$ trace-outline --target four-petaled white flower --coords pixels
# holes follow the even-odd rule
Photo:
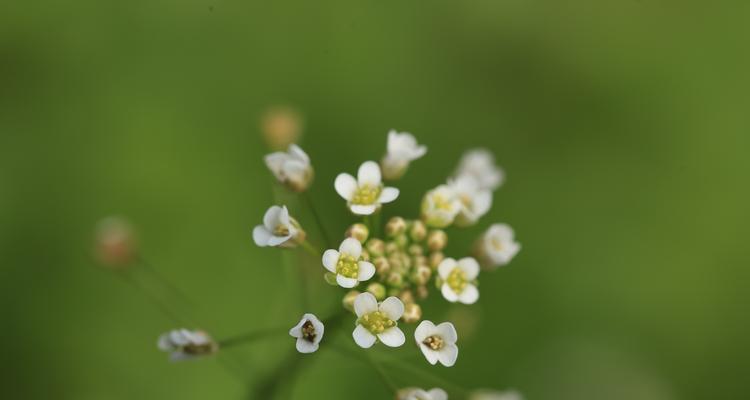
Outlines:
[[[481,188],[484,189],[495,190],[501,186],[505,177],[504,171],[499,167],[495,165],[494,157],[491,152],[486,149],[472,149],[464,154],[455,173],[456,178],[463,175],[470,175],[476,178]]]
[[[399,133],[392,129],[388,134],[387,149],[387,153],[381,161],[381,165],[384,178],[390,180],[400,179],[407,170],[410,162],[415,160],[423,156],[427,150],[426,146],[418,144],[414,136],[407,132]]]
[[[490,210],[492,203],[492,191],[481,187],[479,181],[472,175],[460,175],[457,178],[450,180],[448,184],[455,193],[461,204],[461,208],[455,220],[455,225],[463,227],[475,224],[478,220]]]
[[[523,400],[522,395],[518,392],[514,390],[505,391],[479,390],[471,393],[468,400]]]
[[[514,232],[512,228],[506,224],[493,224],[485,232],[478,241],[475,247],[475,253],[484,268],[490,269],[494,269],[501,266],[507,265],[520,250],[521,246],[514,238]]]
[[[455,190],[447,185],[441,185],[436,188],[426,193],[422,201],[421,208],[422,219],[428,226],[438,228],[444,228],[452,224],[458,214],[462,209],[462,204]]]
[[[263,218],[263,224],[255,227],[253,231],[253,238],[256,244],[261,247],[270,246],[293,247],[305,240],[305,233],[301,228],[298,222],[290,216],[286,206],[278,206],[274,205],[268,209]]]
[[[356,327],[353,333],[353,338],[358,345],[363,348],[370,348],[378,340],[387,346],[392,347],[398,347],[404,344],[405,340],[405,336],[398,326],[397,322],[404,313],[404,305],[401,300],[396,297],[389,297],[379,304],[375,296],[368,292],[365,292],[358,295],[354,301],[354,310],[358,318]]]
[[[359,215],[370,215],[380,208],[382,204],[394,201],[399,196],[399,190],[395,188],[383,186],[380,168],[377,163],[370,161],[366,161],[359,167],[357,180],[351,175],[346,173],[342,173],[337,176],[335,180],[335,188],[338,194],[346,200],[348,206],[353,213]]]
[[[324,333],[324,324],[314,315],[309,313],[305,313],[299,323],[289,331],[290,336],[297,338],[296,345],[296,349],[301,353],[312,353],[318,350],[320,341],[322,340]]]
[[[170,361],[180,361],[213,354],[218,350],[218,344],[214,342],[206,332],[197,330],[178,329],[166,333],[160,336],[158,342],[158,348],[163,351],[170,352]]]
[[[448,400],[448,396],[446,392],[442,389],[438,388],[434,388],[427,391],[417,388],[408,388],[400,390],[397,394],[397,400]]]
[[[438,361],[446,367],[450,367],[455,364],[458,354],[458,348],[455,344],[457,340],[457,333],[452,323],[448,322],[444,322],[436,326],[432,321],[424,320],[416,328],[414,336],[417,344],[430,364],[435,365]]]
[[[291,144],[286,152],[275,152],[265,156],[265,163],[277,180],[292,190],[299,192],[306,190],[312,181],[314,174],[308,155],[296,144]]]
[[[445,299],[451,302],[460,302],[466,304],[473,304],[479,299],[479,293],[474,281],[479,273],[479,264],[474,258],[466,257],[457,261],[452,258],[446,258],[438,265],[438,273],[442,281],[441,291]]]
[[[326,250],[322,257],[323,266],[332,273],[336,275],[336,282],[342,287],[347,288],[351,288],[357,285],[361,281],[368,281],[375,273],[375,268],[373,264],[367,261],[361,260],[362,250],[362,245],[357,239],[351,238],[347,238],[341,244],[338,251],[333,249]]]

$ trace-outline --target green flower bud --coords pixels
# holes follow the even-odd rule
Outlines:
[[[388,260],[382,256],[374,259],[372,264],[375,266],[377,274],[382,278],[386,277],[391,270],[391,266]]]
[[[418,286],[416,289],[416,293],[418,298],[424,300],[422,299],[426,299],[428,297],[429,291],[426,286]]]
[[[438,252],[434,252],[429,255],[429,266],[434,270],[436,270],[439,265],[444,259],[445,257],[443,252],[437,251]]]
[[[423,255],[424,251],[424,250],[421,245],[417,244],[412,244],[407,249],[409,254],[413,256],[419,256]]]
[[[400,234],[394,238],[394,241],[399,248],[400,249],[406,249],[409,244],[409,241],[408,237],[404,234]]]
[[[374,238],[367,241],[366,248],[370,255],[370,256],[375,257],[383,256],[385,253],[385,245],[383,241],[376,238]]]
[[[400,293],[398,297],[401,299],[404,304],[409,304],[414,303],[414,296],[411,290],[405,290]]]
[[[388,277],[387,279],[387,283],[391,286],[396,287],[401,287],[403,284],[403,276],[399,273],[395,272],[391,272]]]
[[[409,231],[409,235],[412,241],[416,242],[420,242],[424,240],[427,236],[427,228],[425,224],[421,220],[417,220],[412,223]]]
[[[414,323],[419,321],[422,317],[422,310],[420,305],[416,303],[409,303],[404,305],[404,313],[402,316],[402,320],[407,323]]]
[[[396,253],[400,251],[398,244],[392,241],[390,241],[385,244],[385,253],[389,255]]]
[[[354,312],[354,308],[353,306],[355,298],[360,294],[360,292],[356,290],[351,290],[343,297],[342,302],[343,307],[348,310],[352,312]]]
[[[349,227],[346,232],[346,236],[354,238],[364,244],[367,240],[369,236],[369,230],[366,225],[360,223],[356,223]]]
[[[385,299],[386,295],[386,290],[384,286],[381,284],[376,282],[368,285],[366,291],[374,295],[378,301],[381,301]]]
[[[447,244],[448,239],[447,235],[444,231],[440,230],[433,230],[428,234],[427,241],[428,248],[432,251],[439,251],[445,248]]]
[[[388,237],[395,237],[402,234],[406,231],[406,223],[404,219],[400,217],[392,217],[387,223],[385,227],[385,232]]]

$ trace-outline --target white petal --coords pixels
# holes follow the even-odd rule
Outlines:
[[[296,338],[301,338],[302,336],[301,328],[307,320],[304,316],[299,322],[299,323],[289,330],[289,335]]]
[[[480,191],[474,196],[473,201],[473,212],[477,218],[484,216],[490,209],[492,205],[492,192],[488,191]]]
[[[443,390],[439,388],[433,388],[427,392],[430,397],[431,400],[448,400],[448,396],[447,393]]]
[[[460,267],[465,273],[468,280],[476,279],[479,273],[480,268],[478,262],[474,258],[470,257],[466,257],[459,260],[457,264],[459,269]]]
[[[299,338],[296,342],[296,348],[298,352],[305,354],[312,353],[318,350],[319,346],[318,342],[311,342],[303,338]]]
[[[269,169],[277,179],[281,180],[283,178],[281,174],[282,168],[284,163],[288,158],[286,154],[279,152],[269,154],[264,157],[265,163]]]
[[[365,292],[360,294],[355,298],[354,303],[354,310],[358,318],[363,316],[363,315],[378,311],[378,304],[375,296],[368,292]]]
[[[367,205],[359,205],[353,204],[349,206],[349,207],[352,212],[353,213],[357,215],[370,215],[374,213],[377,209],[377,206],[373,204]]]
[[[309,156],[297,145],[295,144],[291,144],[288,149],[288,151],[289,155],[300,161],[304,162],[305,164],[309,164],[310,162]]]
[[[391,187],[385,187],[381,192],[381,193],[378,200],[379,203],[388,203],[394,201],[399,195],[399,189]]]
[[[336,192],[343,198],[348,201],[353,197],[354,193],[357,189],[357,182],[353,176],[349,174],[345,173],[341,173],[336,177],[334,185]]]
[[[402,346],[405,342],[405,337],[403,332],[397,327],[392,328],[388,329],[378,335],[378,339],[387,346],[392,347],[398,347]]]
[[[283,225],[288,226],[290,225],[290,219],[289,212],[286,206],[284,206],[286,205],[282,206],[281,210],[278,216],[278,222]]]
[[[175,347],[171,341],[169,335],[170,337],[169,333],[165,333],[160,336],[158,340],[157,347],[162,351],[171,351],[175,349]]]
[[[269,238],[268,245],[271,246],[277,246],[286,242],[293,237],[290,233],[289,235],[283,236],[272,236]]]
[[[189,337],[190,332],[185,329],[180,329],[178,330],[174,330],[170,332],[169,336],[172,343],[177,346],[183,346],[190,343],[188,336]]]
[[[404,312],[404,304],[399,298],[395,297],[387,297],[379,306],[379,311],[383,312],[386,316],[392,320],[396,321],[400,319]]]
[[[440,363],[447,367],[451,367],[455,364],[458,354],[458,346],[452,345],[447,345],[441,349],[438,353],[438,359]]]
[[[337,282],[341,287],[346,288],[352,288],[357,285],[358,281],[357,279],[345,277],[344,275],[338,274],[336,277]]]
[[[451,258],[446,258],[439,264],[438,269],[438,273],[441,278],[446,279],[451,272],[456,266],[456,262],[455,259]]]
[[[441,291],[443,296],[446,300],[450,302],[454,302],[458,301],[458,296],[447,284],[443,284],[441,288]]]
[[[367,185],[375,187],[380,185],[382,181],[381,173],[379,165],[373,161],[365,161],[359,168],[358,172],[357,181],[359,186]]]
[[[453,324],[449,322],[443,322],[435,327],[437,333],[441,336],[444,341],[452,344],[456,342],[458,337],[457,338],[457,333]]]
[[[433,322],[428,320],[424,320],[416,327],[414,335],[415,339],[421,348],[421,343],[428,337],[436,333],[436,328]]]
[[[360,347],[365,348],[370,348],[375,342],[377,338],[374,335],[361,325],[357,325],[353,333],[353,337],[355,341]]]
[[[282,207],[274,205],[269,208],[266,212],[263,219],[264,226],[270,231],[273,231],[279,223],[279,217],[282,211]]]
[[[352,238],[346,238],[341,244],[339,248],[339,252],[350,256],[358,260],[362,251],[362,246],[360,242],[356,239]]]
[[[336,268],[340,255],[340,253],[336,250],[330,249],[325,251],[322,257],[322,261],[323,265],[327,270],[331,272],[336,273]]]
[[[419,347],[426,359],[431,365],[435,365],[438,361],[438,352],[433,350],[420,342]]]
[[[458,296],[458,301],[465,304],[473,304],[478,300],[479,296],[479,292],[477,288],[473,284],[468,284],[464,289]]]
[[[268,246],[268,243],[272,235],[263,225],[259,225],[254,228],[253,233],[253,239],[256,245],[262,247]]]
[[[357,280],[362,281],[366,281],[373,277],[376,271],[375,267],[372,263],[365,261],[359,261],[358,264],[359,271]]]
[[[305,318],[312,323],[315,330],[316,335],[315,342],[317,343],[321,341],[325,331],[324,325],[315,315],[311,314],[305,314]]]

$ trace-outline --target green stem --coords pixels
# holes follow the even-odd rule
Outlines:
[[[307,252],[314,257],[318,258],[322,257],[322,254],[320,250],[316,249],[313,245],[309,243],[310,242],[306,240],[298,244]]]
[[[306,191],[301,194],[308,206],[314,218],[317,225],[319,231],[322,237],[327,248],[333,248],[334,244],[332,243],[328,234],[324,226],[322,219],[320,215],[315,207],[311,197],[307,191]]]
[[[248,344],[258,340],[273,336],[277,336],[282,333],[288,330],[287,328],[275,328],[273,329],[269,329],[250,332],[224,339],[218,342],[221,349],[225,349],[229,347],[232,347],[243,344]]]

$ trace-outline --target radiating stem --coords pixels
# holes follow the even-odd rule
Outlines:
[[[288,328],[275,328],[273,329],[268,329],[255,331],[246,333],[231,337],[218,341],[218,343],[221,349],[225,349],[231,347],[244,344],[248,344],[258,340],[273,336],[278,336],[288,330]]]
[[[333,248],[334,244],[332,243],[323,223],[323,221],[315,206],[309,193],[306,191],[301,193],[301,195],[304,199],[308,206],[314,218],[325,245],[328,248]]]
[[[310,242],[306,240],[304,241],[299,243],[300,246],[311,255],[316,258],[318,258],[322,257],[322,254],[320,250],[316,249],[313,245],[309,243]]]

